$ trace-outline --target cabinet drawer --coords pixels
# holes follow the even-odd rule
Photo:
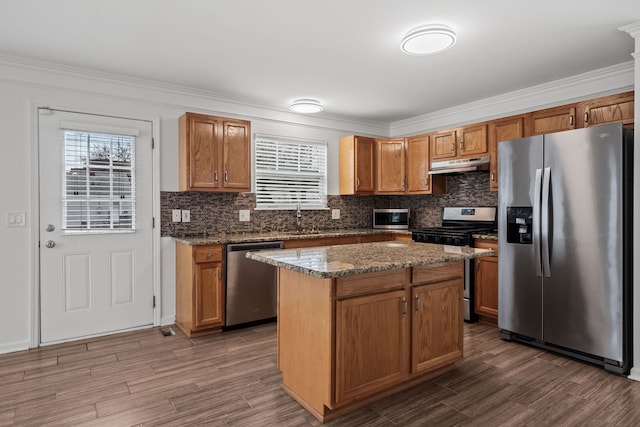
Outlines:
[[[222,245],[216,245],[214,246],[199,246],[194,249],[194,258],[196,263],[210,262],[215,261],[222,261]]]
[[[498,256],[498,245],[497,241],[487,240],[476,240],[474,244],[475,249],[476,248],[487,249],[491,249],[497,254],[494,256]]]
[[[412,284],[426,283],[446,280],[459,277],[464,277],[464,261],[454,261],[456,262],[451,262],[415,267],[412,268]]]
[[[344,277],[337,279],[336,290],[336,298],[342,298],[357,295],[379,292],[394,289],[402,288],[406,282],[407,277],[407,273],[406,269],[400,269],[387,271],[370,273]]]

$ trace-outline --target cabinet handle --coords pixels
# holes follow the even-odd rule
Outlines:
[[[228,182],[228,172],[226,169],[224,172],[224,181],[227,182]]]
[[[415,311],[416,313],[419,312],[419,298],[418,294],[415,294]]]
[[[455,153],[455,143],[456,142],[452,141],[451,146],[451,152],[454,153]]]
[[[210,258],[214,255],[212,253],[208,253],[207,256],[207,258]]]
[[[216,182],[217,184],[218,180],[218,171],[216,170],[214,170],[214,182]]]
[[[221,282],[222,278],[222,269],[218,269],[218,280],[220,280]]]
[[[571,115],[570,114],[569,121],[570,126],[573,126],[574,124],[574,117],[575,116]]]
[[[465,140],[461,139],[459,144],[460,148],[460,151],[464,151],[464,141]]]
[[[356,188],[359,188],[360,186],[360,180],[358,177],[356,180]]]
[[[481,264],[479,260],[476,260],[476,271],[480,271]]]
[[[589,120],[589,114],[590,113],[586,112],[584,114],[584,120],[585,124],[588,124]]]
[[[407,313],[407,301],[406,297],[402,297],[403,309],[403,315],[404,317]]]
[[[491,180],[492,182],[495,181],[495,172],[492,172],[491,175]]]

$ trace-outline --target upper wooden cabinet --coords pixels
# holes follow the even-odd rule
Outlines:
[[[250,122],[220,117],[191,113],[185,113],[179,120],[179,191],[188,191],[245,192],[250,191],[251,151]]]
[[[524,137],[524,131],[525,115],[519,115],[493,121],[488,124],[490,163],[490,174],[489,178],[491,191],[498,191],[498,148],[499,142]]]
[[[405,142],[404,138],[380,138],[375,140],[376,152],[376,180],[375,191],[379,194],[401,194],[405,192],[405,188],[406,172],[405,168],[406,164]]]
[[[530,113],[527,116],[527,126],[525,130],[525,136],[539,135],[561,131],[575,129],[576,127],[576,104],[562,106],[551,108]]]
[[[604,97],[586,101],[579,103],[577,107],[578,127],[586,127],[610,123],[622,123],[625,127],[634,128],[634,91]]]
[[[375,139],[361,136],[352,135],[346,137],[340,138],[339,145],[339,189],[341,195],[366,194],[373,194],[375,182],[374,170],[375,166]]]
[[[433,176],[429,174],[430,163],[429,148],[430,150],[429,135],[418,135],[406,138],[406,181],[405,194],[439,194],[446,193],[446,177],[442,175]]]
[[[431,135],[431,157],[432,161],[447,160],[458,158],[466,158],[479,156],[488,154],[489,150],[487,136],[487,128],[486,123],[481,123],[462,127],[457,129],[438,132]]]

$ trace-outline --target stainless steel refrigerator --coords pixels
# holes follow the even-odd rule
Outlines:
[[[632,234],[633,134],[618,123],[506,141],[499,144],[499,200],[498,219],[499,241],[499,328],[503,339],[523,342],[601,365],[607,370],[619,374],[626,374],[630,370],[632,343]]]

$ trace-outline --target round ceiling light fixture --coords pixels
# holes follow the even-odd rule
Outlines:
[[[427,25],[416,28],[411,31],[402,39],[401,46],[402,51],[408,54],[415,55],[426,55],[441,52],[448,49],[454,45],[456,41],[456,34],[453,29],[445,25]]]
[[[290,106],[290,110],[294,112],[308,114],[313,113],[317,113],[323,110],[323,108],[319,101],[312,99],[298,99],[293,101]]]

